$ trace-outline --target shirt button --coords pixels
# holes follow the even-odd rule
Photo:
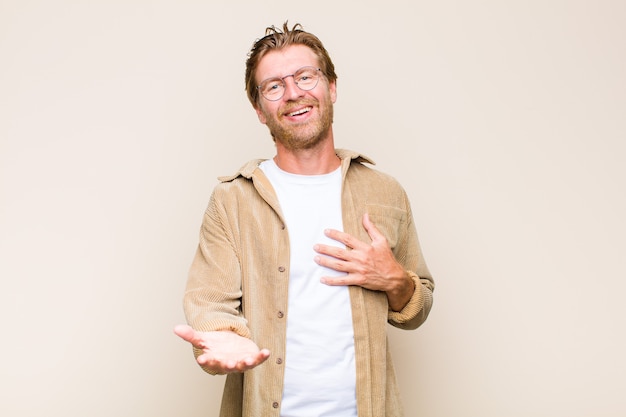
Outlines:
[[[285,271],[285,267],[283,266],[279,266],[278,269],[279,272],[283,272]]]
[[[283,363],[283,362],[282,358],[277,358],[276,360],[276,364],[280,364],[279,365]]]
[[[277,402],[273,402],[272,405],[272,407],[276,409],[277,408],[279,407],[279,403]]]
[[[280,310],[277,314],[278,318],[282,318],[284,317],[284,313],[281,311]]]

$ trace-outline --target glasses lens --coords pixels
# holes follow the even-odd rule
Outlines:
[[[318,69],[313,67],[304,67],[296,72],[294,75],[294,80],[298,87],[304,90],[310,90],[316,87],[319,78]]]
[[[279,78],[272,79],[266,80],[258,87],[264,97],[269,100],[277,100],[281,98],[284,93],[284,82]]]
[[[316,87],[320,77],[318,68],[312,67],[303,67],[291,75],[280,78],[276,77],[265,80],[258,86],[259,91],[267,100],[274,101],[278,100],[283,97],[286,87],[284,79],[288,77],[292,77],[296,85],[302,90],[308,91]]]

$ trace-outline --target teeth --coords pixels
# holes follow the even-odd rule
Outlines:
[[[288,114],[288,116],[295,116],[301,114],[303,114],[311,110],[311,107],[307,107],[302,109]]]

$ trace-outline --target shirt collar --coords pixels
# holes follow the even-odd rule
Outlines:
[[[243,165],[235,174],[228,176],[221,176],[217,178],[221,182],[229,182],[240,176],[249,179],[251,179],[254,173],[258,168],[259,164],[268,159],[254,159]],[[342,160],[342,166],[349,164],[353,161],[359,163],[367,163],[375,166],[375,162],[371,158],[354,151],[343,149],[336,149],[335,152],[338,157]]]

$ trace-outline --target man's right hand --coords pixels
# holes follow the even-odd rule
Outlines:
[[[263,363],[270,355],[269,349],[259,349],[257,345],[251,340],[240,336],[234,332],[228,331],[199,332],[187,325],[179,325],[174,328],[175,334],[190,343],[195,347],[202,350],[204,352],[197,357],[197,362],[204,368],[215,373],[222,374],[247,371]]]

